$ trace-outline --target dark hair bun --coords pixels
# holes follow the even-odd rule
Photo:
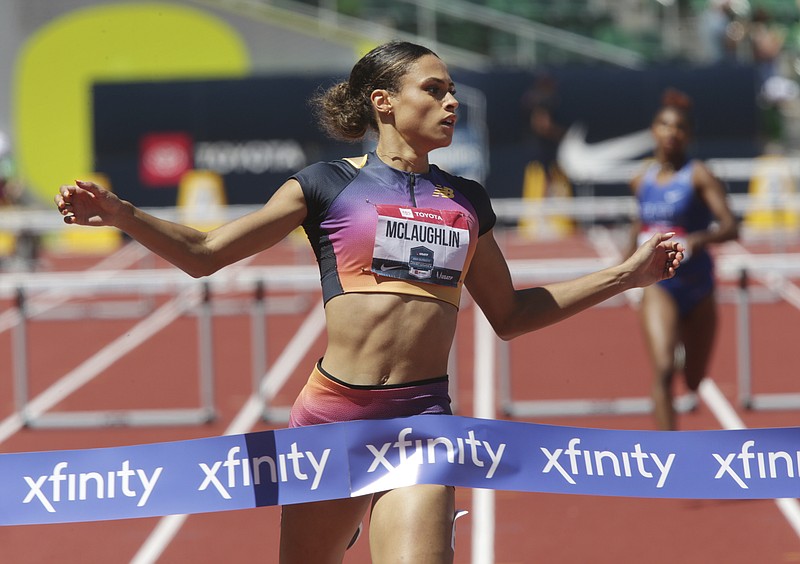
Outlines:
[[[674,88],[669,88],[662,94],[662,103],[663,107],[672,107],[688,112],[691,110],[692,104],[691,98],[685,93]]]

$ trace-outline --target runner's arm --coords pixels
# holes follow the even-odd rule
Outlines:
[[[286,182],[262,208],[207,232],[158,218],[121,199],[94,183],[78,181],[75,185],[62,186],[54,200],[66,223],[84,225],[104,225],[118,228],[149,249],[194,277],[209,275],[223,267],[271,247],[300,225],[306,216],[306,204],[299,183],[293,179]]]
[[[658,234],[639,247],[635,253],[622,263],[572,280],[519,290],[515,289],[506,260],[490,231],[480,238],[466,280],[467,288],[499,336],[507,340],[520,335],[558,322],[631,288],[646,286],[662,279],[673,276],[681,260],[681,246],[670,241],[668,235]]]

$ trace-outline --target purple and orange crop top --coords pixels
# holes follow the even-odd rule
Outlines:
[[[301,185],[309,212],[303,226],[314,250],[319,265],[324,302],[342,293],[373,292],[416,295],[442,300],[458,307],[463,283],[479,237],[491,229],[496,220],[487,191],[477,182],[448,174],[432,164],[425,174],[403,172],[387,165],[373,152],[363,156],[313,164],[293,176]]]

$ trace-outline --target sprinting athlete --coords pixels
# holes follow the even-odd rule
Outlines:
[[[366,155],[311,165],[288,179],[261,209],[208,232],[157,219],[89,181],[61,187],[55,201],[67,224],[115,226],[194,277],[206,276],[227,265],[269,248],[302,224],[318,258],[325,302],[327,347],[291,411],[291,426],[370,418],[390,418],[420,414],[451,414],[447,383],[448,358],[455,332],[460,293],[465,285],[498,334],[506,339],[555,323],[630,288],[641,287],[673,276],[682,258],[680,244],[670,240],[671,234],[656,233],[622,264],[570,281],[522,290],[514,289],[506,261],[493,236],[494,216],[486,190],[477,183],[449,175],[428,162],[429,151],[450,145],[457,119],[456,89],[445,64],[428,48],[405,42],[391,42],[373,49],[355,64],[349,77],[312,100],[323,129],[337,139],[358,140],[370,131],[378,134],[377,150]],[[394,562],[452,563],[453,557],[454,488],[440,485],[417,485],[362,497],[283,506],[279,559],[284,563],[340,563],[366,512],[370,510],[370,551],[375,564]]]
[[[686,152],[691,136],[690,99],[684,94],[670,88],[664,95],[663,105],[655,116],[651,128],[656,144],[654,158],[632,182],[632,189],[638,201],[639,215],[632,228],[632,250],[637,242],[645,240],[654,233],[663,230],[674,232],[685,249],[680,271],[675,277],[660,282],[644,290],[640,310],[641,322],[646,338],[654,371],[652,391],[654,415],[657,427],[662,430],[676,430],[676,415],[673,403],[673,381],[675,372],[682,368],[688,390],[696,391],[707,370],[716,334],[717,319],[714,270],[709,245],[733,239],[739,234],[737,222],[727,203],[724,187],[701,161],[688,158]],[[676,349],[680,344],[683,348],[684,358],[682,367],[676,364]]]

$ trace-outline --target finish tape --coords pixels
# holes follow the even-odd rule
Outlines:
[[[593,429],[452,416],[422,415],[406,418],[349,422],[153,444],[96,449],[0,454],[0,525],[60,523],[199,513],[346,498],[417,484],[443,484],[468,488],[650,498],[741,499],[798,497],[800,493],[800,428],[787,428],[666,432]]]

